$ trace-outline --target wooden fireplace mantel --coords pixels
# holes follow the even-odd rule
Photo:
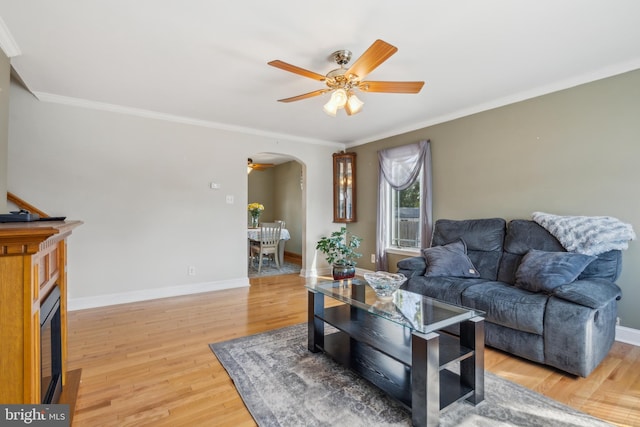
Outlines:
[[[22,223],[0,223],[0,342],[2,346],[0,353],[0,370],[2,377],[0,384],[0,401],[4,404],[39,404],[41,399],[40,381],[41,377],[40,344],[40,304],[57,284],[60,291],[60,302],[62,349],[62,374],[63,390],[67,379],[67,276],[66,272],[67,256],[67,237],[71,234],[73,229],[81,225],[82,221],[35,221]]]

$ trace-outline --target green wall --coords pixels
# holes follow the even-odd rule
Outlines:
[[[7,212],[6,194],[7,190],[7,179],[8,175],[7,171],[8,163],[8,129],[9,107],[10,69],[10,60],[0,48],[0,213]]]
[[[350,225],[350,230],[364,238],[363,256],[358,267],[375,269],[368,256],[375,251],[375,230],[377,179],[377,150],[427,139],[432,141],[433,171],[434,218],[468,219],[473,218],[500,217],[507,219],[530,218],[532,212],[539,211],[562,215],[609,215],[631,224],[640,236],[640,71],[631,72],[498,108],[352,148],[358,155],[358,223]],[[619,307],[622,326],[640,329],[640,313],[635,306],[640,299],[640,288],[636,278],[640,276],[640,243],[634,240],[623,254],[623,271],[618,283],[624,292]]]
[[[262,171],[252,171],[248,176],[248,203],[257,202],[265,205],[265,210],[260,219],[266,222],[276,220],[284,220],[288,231],[291,235],[291,239],[286,242],[285,251],[302,256],[302,228],[304,217],[302,211],[302,191],[300,181],[302,170],[302,165],[296,161],[290,161]],[[249,222],[249,216],[247,212],[247,222]]]
[[[302,256],[302,229],[304,218],[302,211],[302,192],[301,183],[302,165],[294,160],[280,165],[275,168],[274,187],[277,189],[275,193],[276,216],[274,219],[286,220],[286,227],[291,235],[291,239],[286,242],[285,251]]]
[[[265,210],[261,215],[260,220],[265,222],[274,221],[276,213],[275,200],[275,188],[273,184],[274,180],[274,168],[261,171],[252,171],[248,176],[248,197],[247,204],[252,203],[259,203],[265,205]],[[250,224],[250,215],[247,210],[247,224]]]

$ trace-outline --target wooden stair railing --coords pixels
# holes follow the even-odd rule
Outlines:
[[[48,218],[49,215],[32,205],[10,192],[7,192],[7,200],[13,203],[21,209],[25,209],[32,213],[37,214],[42,218]]]

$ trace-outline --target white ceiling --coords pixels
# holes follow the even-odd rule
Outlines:
[[[245,1],[177,0],[0,0],[0,46],[11,58],[11,64],[29,88],[39,99],[140,114],[279,137],[288,136],[304,142],[340,142],[355,145],[634,69],[640,68],[640,0],[485,0],[327,1],[312,3],[297,0]],[[425,80],[425,86],[419,95],[367,93],[358,96],[366,103],[360,114],[348,117],[341,110],[334,119],[323,113],[324,96],[284,104],[275,101],[323,88],[320,82],[268,66],[266,62],[276,59],[323,74],[336,67],[329,55],[337,49],[350,49],[356,59],[378,38],[398,47],[398,52],[367,76],[372,80]]]

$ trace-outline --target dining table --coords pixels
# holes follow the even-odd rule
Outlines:
[[[284,250],[286,241],[291,239],[290,233],[287,228],[282,228],[281,231],[280,240],[278,244],[278,257],[279,265],[282,266],[284,261]],[[261,237],[261,230],[259,226],[255,228],[247,228],[247,237],[248,251],[250,250],[249,247],[252,241],[259,242]]]

